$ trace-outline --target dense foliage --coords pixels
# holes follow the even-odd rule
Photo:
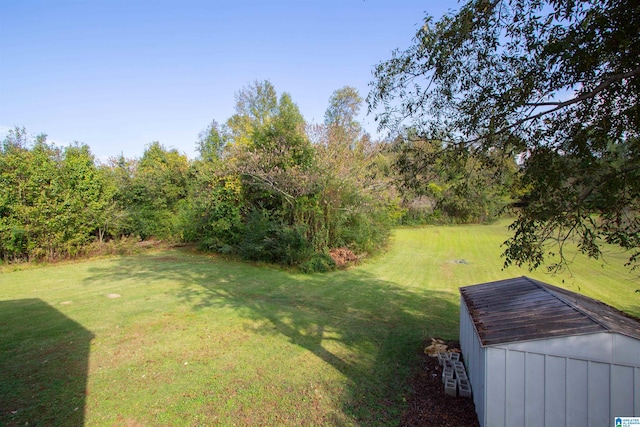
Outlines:
[[[327,271],[336,267],[329,251],[334,249],[347,250],[362,256],[380,251],[386,244],[392,227],[402,221],[406,223],[446,221],[455,222],[485,221],[496,216],[510,187],[496,177],[496,170],[482,170],[471,158],[458,170],[453,163],[443,163],[441,169],[431,169],[428,187],[415,186],[392,167],[394,163],[416,161],[416,156],[395,143],[374,141],[363,130],[357,118],[363,101],[356,90],[348,86],[333,92],[322,124],[307,124],[288,92],[279,95],[269,81],[252,83],[237,93],[235,113],[221,125],[214,119],[195,142],[200,156],[191,160],[174,149],[168,149],[158,142],[149,144],[140,158],[130,159],[120,155],[100,165],[86,145],[76,143],[63,149],[47,142],[46,135],[31,137],[20,127],[9,132],[0,150],[0,258],[7,262],[60,259],[120,248],[143,241],[187,242],[199,245],[204,250],[237,255],[249,260],[279,264],[309,271]],[[435,201],[435,209],[417,212],[411,207],[428,196]],[[473,187],[460,178],[460,174],[475,176]]]
[[[356,123],[355,116],[362,101],[352,88],[341,89],[333,95],[327,115],[334,118],[325,124],[308,127],[290,95],[285,93],[279,97],[269,81],[255,83],[241,90],[237,95],[236,112],[222,128],[213,124],[201,138],[200,147],[216,146],[215,155],[202,153],[197,162],[201,178],[205,170],[212,174],[209,183],[219,182],[218,188],[205,194],[220,194],[220,183],[234,189],[227,208],[231,222],[225,222],[233,232],[227,237],[215,235],[212,248],[236,251],[247,259],[301,266],[306,269],[325,269],[330,259],[326,255],[331,248],[347,247],[360,254],[374,252],[384,246],[396,216],[396,198],[391,185],[375,175],[381,150],[368,140]],[[350,98],[352,109],[334,109],[333,99]],[[217,219],[205,220],[206,224],[217,223]]]
[[[394,162],[397,185],[402,191],[406,211],[402,221],[407,224],[444,223],[471,223],[490,222],[500,216],[517,195],[520,187],[518,167],[514,159],[495,155],[483,159],[469,151],[447,151],[445,145],[442,141],[422,139],[406,130],[405,135],[396,139],[391,146],[392,158]]]
[[[309,127],[288,93],[278,95],[269,81],[252,83],[237,93],[236,113],[221,126],[214,120],[197,141],[200,156],[193,160],[156,142],[149,144],[140,159],[112,158],[104,165],[96,161],[86,145],[77,143],[63,149],[47,142],[46,135],[30,137],[24,129],[16,128],[3,141],[0,154],[0,258],[5,261],[53,260],[81,255],[101,244],[126,239],[197,243],[206,250],[237,254],[247,259],[300,267],[308,271],[325,270],[335,267],[328,253],[331,248],[346,247],[360,254],[375,252],[383,247],[398,214],[396,197],[388,180],[376,177],[377,166],[383,158],[379,148],[365,137],[355,117],[362,100],[352,88],[336,91],[337,96],[344,92],[350,97],[351,109],[333,109],[328,124]]]
[[[429,166],[448,158],[474,158],[492,168],[498,155],[510,160],[520,155],[523,176],[516,220],[512,225],[513,237],[506,241],[505,264],[526,264],[534,268],[542,264],[549,253],[559,254],[563,265],[563,244],[574,240],[585,254],[598,259],[606,242],[630,251],[629,265],[633,265],[640,257],[640,64],[640,4],[626,0],[470,0],[456,13],[448,14],[436,23],[427,16],[412,45],[376,67],[373,89],[368,98],[371,111],[377,110],[381,126],[401,131],[408,126],[423,141],[437,141],[439,148],[427,158]],[[415,163],[408,163],[403,170],[410,172]]]
[[[3,142],[0,154],[0,256],[6,260],[20,260],[51,259],[78,255],[88,244],[96,239],[103,239],[109,228],[114,207],[113,200],[115,188],[106,169],[96,166],[94,159],[86,145],[75,144],[61,149],[47,143],[45,135],[38,135],[30,147],[25,129],[14,129]]]

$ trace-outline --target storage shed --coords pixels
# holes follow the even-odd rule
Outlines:
[[[591,298],[525,277],[511,279],[460,288],[461,298],[460,323],[460,342],[472,389],[473,397],[480,425],[484,427],[545,426],[602,426],[613,425],[614,417],[640,417],[640,322],[618,310]]]

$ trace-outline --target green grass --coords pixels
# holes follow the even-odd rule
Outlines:
[[[592,261],[575,261],[571,275],[553,276],[511,268],[503,272],[499,245],[507,237],[504,223],[490,226],[433,227],[396,230],[390,252],[352,270],[318,275],[304,275],[191,253],[181,248],[128,257],[103,259],[9,272],[0,275],[0,425],[147,425],[396,425],[408,392],[406,380],[414,369],[424,339],[429,337],[458,338],[459,286],[526,274],[597,298],[639,317],[640,311],[639,282],[620,266],[625,256],[610,254],[611,267]]]

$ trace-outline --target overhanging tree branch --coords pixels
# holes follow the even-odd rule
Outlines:
[[[532,116],[531,119],[535,119],[540,117],[545,114],[553,112],[573,104],[592,98],[609,87],[612,83],[626,79],[640,74],[640,68],[629,71],[625,73],[617,74],[610,77],[601,83],[591,91],[583,94],[575,98],[565,101],[551,102],[547,102],[525,103],[526,106],[542,107],[545,106],[556,106],[556,108],[543,112],[535,116]]]
[[[506,264],[524,262],[537,267],[543,259],[542,246],[546,241],[560,243],[575,236],[583,244],[588,256],[597,256],[599,240],[614,232],[616,241],[627,249],[637,248],[637,231],[615,228],[613,232],[606,229],[605,219],[630,214],[631,221],[640,222],[640,188],[640,109],[637,104],[640,94],[640,35],[637,30],[640,12],[634,0],[615,0],[604,2],[596,0],[467,0],[459,12],[447,15],[434,25],[420,28],[411,47],[376,68],[374,89],[368,98],[371,112],[378,104],[386,107],[379,116],[381,123],[410,141],[412,136],[425,141],[440,141],[438,145],[426,145],[428,152],[420,153],[420,145],[408,144],[400,165],[403,176],[429,180],[423,173],[441,162],[448,162],[457,152],[490,158],[496,150],[511,156],[515,151],[528,153],[521,169],[524,183],[517,196],[530,203],[520,206],[518,225],[505,253]],[[579,88],[566,100],[552,97],[559,89]],[[593,212],[603,214],[603,221],[590,221]],[[565,230],[568,234],[550,234],[552,230]],[[419,79],[428,84],[420,89]],[[577,222],[567,229],[573,217]]]

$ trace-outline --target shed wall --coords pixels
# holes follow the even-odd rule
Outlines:
[[[463,300],[461,298],[460,309],[460,344],[464,362],[466,366],[472,390],[472,394],[479,422],[481,427],[488,426],[485,422],[485,407],[484,403],[485,399],[485,349],[482,347],[471,317]]]
[[[633,366],[559,355],[546,354],[542,351],[525,351],[511,348],[507,345],[486,347],[486,373],[484,418],[486,426],[595,426],[609,425],[615,416],[640,416],[640,408],[638,404],[640,393],[640,366]],[[561,343],[541,343],[536,341],[528,344],[539,344],[542,350],[550,344],[554,348],[562,348]],[[614,342],[616,334],[609,334],[609,341]]]
[[[460,313],[460,343],[472,388],[473,398],[480,425],[484,427],[543,426],[595,426],[610,425],[615,416],[640,416],[640,341],[617,333],[608,332],[501,344],[483,347],[465,303],[461,300]]]

